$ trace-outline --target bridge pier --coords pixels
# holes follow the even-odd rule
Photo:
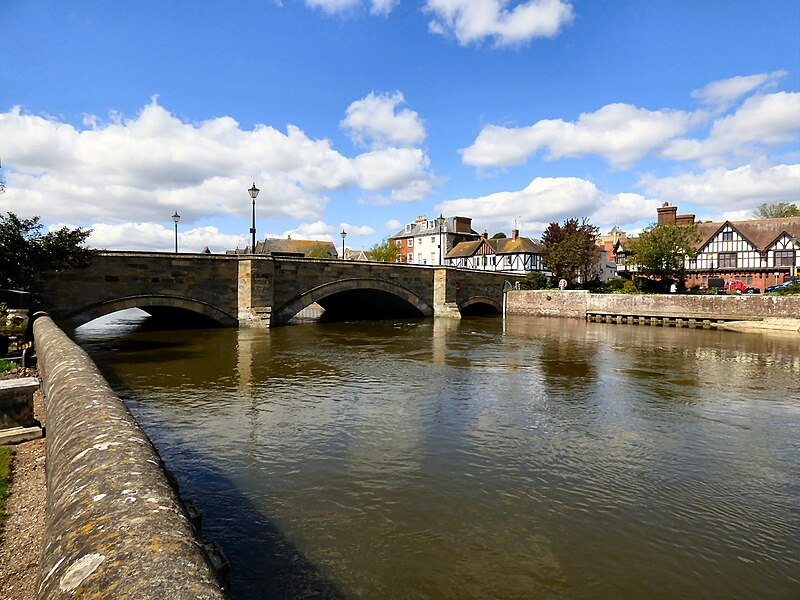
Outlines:
[[[239,327],[248,328],[269,328],[271,324],[271,319],[274,291],[273,283],[275,274],[275,265],[272,257],[254,257],[242,259],[238,263],[238,317]]]
[[[449,275],[447,268],[443,267],[437,267],[434,272],[433,301],[433,305],[434,317],[442,317],[460,319],[461,313],[456,300],[457,291],[455,278]]]

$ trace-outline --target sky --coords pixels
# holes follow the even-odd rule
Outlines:
[[[252,210],[248,187],[258,186],[256,236],[330,240],[340,247],[344,229],[348,248],[368,249],[419,216],[471,216],[474,230],[509,233],[516,223],[522,235],[538,237],[550,222],[586,217],[604,233],[616,225],[632,234],[656,220],[656,208],[666,201],[702,220],[747,219],[761,203],[800,202],[800,1],[715,0],[354,0],[124,1],[0,0],[0,174],[6,181],[0,212],[40,218],[45,228],[91,227],[90,246],[123,250],[174,251],[173,213],[179,213],[179,250],[220,252],[249,244]]]

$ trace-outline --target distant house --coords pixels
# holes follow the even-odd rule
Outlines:
[[[267,254],[275,256],[304,258],[317,248],[321,248],[324,253],[331,258],[338,258],[338,253],[336,247],[332,242],[328,242],[311,240],[293,240],[290,236],[285,239],[268,238],[261,241],[257,241],[256,245],[255,254]],[[252,254],[250,245],[243,249],[228,250],[226,254]]]
[[[364,261],[368,261],[372,260],[371,256],[371,252],[366,250],[346,249],[344,256],[345,260]]]
[[[787,278],[796,274],[800,256],[800,217],[702,223],[695,223],[695,214],[677,215],[677,206],[666,204],[658,208],[658,225],[696,225],[701,237],[696,246],[699,255],[693,259],[685,258],[685,267],[687,274],[686,286],[707,286],[709,277],[719,277],[729,280],[738,280],[763,291],[765,287],[782,282]],[[635,257],[631,258],[627,252],[627,239],[618,241],[615,250],[618,273],[631,275],[636,272]]]
[[[471,218],[458,216],[444,218],[441,228],[437,219],[429,220],[424,216],[419,216],[415,222],[406,224],[403,228],[389,238],[390,243],[395,244],[399,252],[398,262],[407,263],[433,265],[442,264],[444,256],[460,242],[480,239],[480,234],[471,229]]]
[[[518,229],[513,229],[511,238],[488,239],[488,234],[486,230],[478,240],[461,242],[450,251],[445,258],[445,263],[449,266],[490,271],[505,272],[523,274],[533,271],[545,272],[541,258],[543,248],[541,244],[527,237],[520,237]]]

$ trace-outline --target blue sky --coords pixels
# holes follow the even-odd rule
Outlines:
[[[92,245],[105,248],[171,250],[174,233],[170,215],[180,212],[181,250],[219,252],[248,242],[251,204],[246,190],[254,182],[262,190],[257,201],[257,234],[340,241],[339,230],[348,230],[347,247],[367,248],[419,215],[470,216],[476,230],[509,232],[516,219],[523,235],[538,236],[548,222],[587,216],[605,232],[615,223],[632,232],[655,220],[655,207],[666,201],[708,220],[747,218],[761,202],[800,201],[800,3],[720,1],[444,0],[294,0],[228,3],[139,1],[57,2],[0,0],[0,157],[7,190],[0,198],[0,210],[41,217],[45,224],[93,227]]]

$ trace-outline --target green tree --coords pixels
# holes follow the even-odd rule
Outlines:
[[[548,285],[548,280],[547,276],[540,272],[536,271],[532,271],[527,274],[525,278],[521,283],[520,288],[527,290],[535,290],[546,289]]]
[[[8,288],[32,291],[37,273],[44,271],[57,271],[71,268],[88,266],[95,251],[85,247],[84,243],[92,230],[62,228],[45,234],[41,232],[43,226],[39,222],[40,218],[22,219],[10,212],[4,216],[0,215],[0,288]]]
[[[380,243],[373,245],[370,249],[371,260],[385,262],[397,262],[400,252],[393,240],[385,239]]]
[[[777,218],[796,217],[800,217],[800,208],[796,203],[782,202],[769,204],[765,203],[758,206],[754,212],[754,216],[759,219]]]
[[[580,276],[585,282],[595,275],[600,256],[600,250],[596,243],[596,238],[599,232],[599,228],[592,225],[586,217],[581,220],[574,218],[563,221],[563,225],[553,221],[544,232],[542,238],[544,248],[542,256],[543,263],[553,274],[555,280],[563,279],[574,281]]]
[[[503,232],[498,232],[494,234],[491,239],[502,239],[507,238],[507,235]]]
[[[702,236],[695,225],[664,225],[650,224],[638,238],[631,238],[628,252],[637,266],[639,273],[660,279],[663,285],[673,280],[684,281],[686,277],[685,266],[685,258],[693,259],[698,255],[696,245],[700,240]]]
[[[306,258],[328,259],[332,258],[332,257],[326,248],[322,245],[318,245],[306,254]]]

